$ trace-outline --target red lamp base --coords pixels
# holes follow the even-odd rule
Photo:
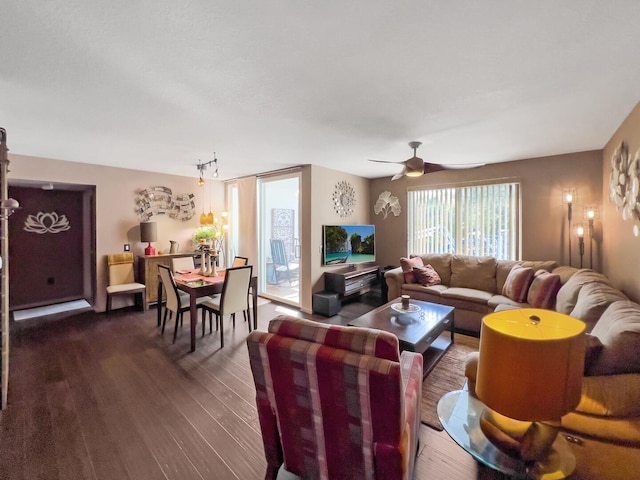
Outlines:
[[[150,242],[149,243],[145,250],[145,255],[148,256],[152,256],[156,255],[156,251],[154,247],[152,246]]]

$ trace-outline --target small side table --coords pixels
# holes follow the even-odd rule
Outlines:
[[[537,478],[531,476],[524,461],[511,457],[494,446],[481,430],[480,423],[481,414],[486,407],[481,401],[471,395],[465,389],[446,393],[439,401],[437,407],[438,416],[445,430],[455,442],[482,464],[515,478],[524,479]]]

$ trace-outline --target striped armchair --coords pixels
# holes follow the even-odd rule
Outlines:
[[[292,474],[306,480],[317,479],[413,479],[417,453],[422,389],[422,355],[410,352],[399,354],[398,341],[394,335],[378,330],[322,324],[312,321],[281,315],[270,321],[267,333],[255,331],[248,336],[247,343],[256,390],[256,400],[267,464],[266,479],[282,478]]]

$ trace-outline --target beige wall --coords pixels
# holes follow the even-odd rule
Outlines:
[[[323,267],[321,254],[322,242],[322,225],[329,224],[367,224],[371,222],[370,212],[372,208],[369,201],[370,197],[370,180],[357,176],[317,166],[309,166],[304,169],[302,194],[304,200],[308,199],[309,211],[303,207],[304,214],[308,212],[309,216],[303,216],[303,245],[307,245],[309,265],[303,263],[303,268],[308,266],[308,287],[304,282],[301,286],[301,308],[305,311],[311,311],[312,292],[324,290],[323,273],[337,267]],[[341,217],[333,208],[333,195],[336,184],[341,181],[347,181],[355,191],[356,202],[353,214],[347,217]]]
[[[104,256],[109,253],[122,252],[124,243],[130,243],[132,251],[135,255],[143,255],[146,245],[139,241],[139,219],[135,212],[135,202],[136,191],[154,186],[165,186],[171,188],[174,194],[189,193],[196,193],[196,216],[185,222],[176,220],[163,216],[153,217],[158,224],[158,241],[154,243],[156,250],[169,250],[169,241],[174,240],[180,243],[181,251],[193,251],[191,237],[199,222],[199,216],[203,209],[208,212],[211,203],[214,212],[220,212],[224,206],[224,187],[222,182],[212,180],[213,188],[209,191],[209,186],[198,188],[195,176],[198,172],[193,168],[194,177],[183,177],[64,161],[9,154],[10,166],[9,183],[15,180],[92,185],[96,185],[96,244],[97,274],[96,311],[103,311],[105,307],[107,274]]]
[[[513,178],[521,181],[523,200],[522,222],[523,226],[522,259],[554,259],[563,264],[569,264],[566,231],[566,206],[561,203],[561,191],[567,187],[578,190],[573,221],[580,222],[583,207],[589,203],[601,206],[602,218],[596,221],[596,242],[594,246],[594,269],[601,270],[631,297],[636,300],[640,299],[640,278],[637,274],[640,254],[640,238],[633,235],[632,228],[638,221],[624,221],[608,198],[611,155],[622,139],[627,143],[632,159],[640,147],[640,103],[622,124],[602,151],[592,151],[494,164],[476,169],[438,172],[415,179],[404,178],[393,182],[388,178],[370,180],[317,166],[305,166],[302,170],[302,254],[301,309],[310,312],[312,293],[324,289],[323,273],[332,267],[322,267],[321,255],[322,225],[340,223],[374,223],[376,227],[377,262],[381,267],[398,264],[399,257],[411,252],[406,252],[406,192],[409,185],[446,185],[500,178]],[[191,234],[197,226],[204,196],[204,209],[208,211],[209,195],[196,187],[194,177],[181,177],[10,154],[10,182],[15,179],[96,185],[97,244],[98,272],[97,310],[104,310],[106,277],[104,254],[122,251],[123,243],[131,243],[134,254],[141,255],[145,245],[139,242],[138,219],[134,211],[135,190],[158,185],[168,186],[176,193],[196,192],[197,215],[188,222],[180,222],[167,218],[158,218],[159,241],[155,244],[157,249],[168,249],[170,239],[179,241],[183,249],[190,245]],[[351,217],[342,218],[333,210],[332,195],[336,184],[343,179],[350,182],[356,192],[356,211]],[[402,208],[401,216],[388,215],[387,219],[373,213],[373,206],[382,191],[388,191],[399,198]],[[224,185],[214,180],[212,207],[215,212],[223,209]],[[577,242],[573,237],[573,266],[579,263]],[[589,249],[587,244],[584,261],[588,267]]]
[[[406,177],[395,181],[385,178],[376,179],[371,182],[370,215],[376,227],[377,260],[381,267],[388,265],[399,265],[399,258],[407,254],[421,252],[407,252],[406,239],[407,233],[406,220],[407,188],[418,186],[447,186],[473,182],[507,178],[522,182],[522,258],[528,260],[555,260],[562,264],[569,264],[567,237],[567,208],[562,203],[562,190],[568,188],[574,188],[578,194],[574,207],[574,223],[582,222],[583,206],[590,204],[602,205],[602,163],[600,150],[585,152],[493,164],[474,169],[442,171],[411,179]],[[382,214],[374,215],[373,206],[384,190],[399,198],[402,209],[402,214],[396,218],[390,213],[385,220]],[[574,266],[579,264],[577,239],[572,237],[572,262]],[[599,269],[601,254],[599,244],[594,244],[594,269]],[[587,244],[583,261],[585,268],[589,266],[589,252]],[[600,232],[600,225],[596,225],[596,231]]]
[[[602,223],[604,227],[603,250],[603,272],[633,300],[640,301],[640,276],[638,272],[640,264],[640,237],[636,237],[633,232],[634,225],[640,226],[640,221],[636,218],[623,221],[622,214],[609,199],[609,181],[611,173],[611,158],[616,148],[624,141],[628,148],[629,159],[633,160],[640,152],[640,102],[635,107],[609,141],[603,150],[603,163],[602,174],[603,178],[602,191],[603,202],[602,215]]]

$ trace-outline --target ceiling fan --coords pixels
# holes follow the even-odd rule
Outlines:
[[[418,141],[413,141],[408,144],[413,150],[413,157],[401,162],[396,162],[390,161],[369,159],[369,161],[381,163],[387,163],[402,164],[403,168],[401,172],[393,176],[391,180],[396,180],[404,176],[413,177],[418,177],[426,174],[448,169],[459,169],[474,168],[485,165],[483,164],[474,164],[444,165],[426,162],[421,158],[416,156],[416,151],[422,143]]]

